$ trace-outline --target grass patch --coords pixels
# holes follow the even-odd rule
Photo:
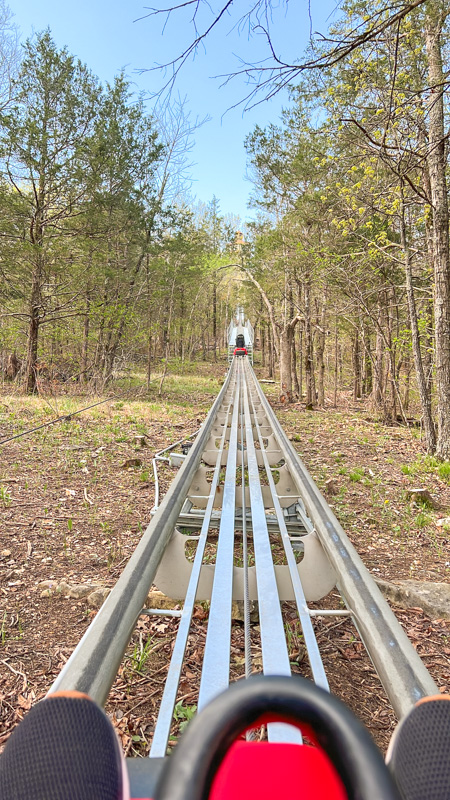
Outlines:
[[[175,706],[174,711],[174,718],[179,724],[179,733],[182,733],[185,728],[193,717],[194,717],[197,710],[197,705],[187,706],[183,706],[183,701],[179,701]]]
[[[349,472],[349,479],[353,482],[358,482],[362,480],[365,474],[364,469],[359,467]]]
[[[431,520],[431,518],[429,514],[425,511],[421,511],[416,515],[415,519],[415,523],[418,528],[423,528],[430,524]]]
[[[450,462],[446,461],[438,465],[437,472],[439,476],[442,480],[447,480],[445,481],[450,482]]]
[[[426,455],[425,456],[419,455],[415,460],[408,464],[402,465],[400,469],[403,474],[411,477],[418,478],[428,475],[434,475],[450,484],[450,462],[446,461],[442,462],[434,456]]]

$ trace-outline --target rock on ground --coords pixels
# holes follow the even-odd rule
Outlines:
[[[385,597],[386,597],[394,603],[404,608],[408,608],[419,607],[432,618],[450,619],[450,585],[443,582],[419,582],[411,580],[404,580],[393,583],[381,580],[375,581]]]

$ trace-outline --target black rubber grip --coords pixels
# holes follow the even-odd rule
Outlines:
[[[337,769],[350,800],[400,800],[400,796],[380,752],[368,732],[343,703],[308,680],[297,677],[257,676],[233,684],[204,708],[189,725],[164,769],[154,800],[207,800],[213,780],[219,766],[231,745],[241,733],[267,715],[300,727],[303,722],[313,731],[317,742]],[[296,782],[299,776],[292,776]]]

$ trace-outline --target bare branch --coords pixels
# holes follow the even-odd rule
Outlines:
[[[424,4],[428,0],[411,0],[398,6],[398,2],[384,6],[367,22],[361,23],[342,38],[332,39],[318,34],[319,41],[334,46],[316,57],[292,63],[285,61],[276,54],[270,33],[269,18],[270,0],[256,0],[248,12],[241,17],[238,27],[248,26],[250,33],[263,32],[269,48],[270,56],[259,63],[247,63],[242,61],[242,69],[213,77],[223,78],[225,84],[233,78],[244,76],[253,86],[249,93],[232,107],[243,105],[245,109],[250,109],[259,103],[269,99],[295,81],[305,71],[329,68],[339,63],[364,44],[373,41],[389,28],[398,26],[403,19],[414,10]],[[195,9],[192,20],[195,36],[182,53],[166,63],[138,71],[172,70],[172,74],[157,94],[162,95],[171,92],[177,76],[189,57],[197,51],[199,44],[203,43],[233,4],[233,0],[228,0],[214,17],[213,21],[199,33],[196,24],[196,18],[201,4],[210,8],[208,0],[187,0],[184,2],[159,9],[154,7],[150,8],[149,13],[140,19],[166,14],[167,20],[172,13],[193,5]],[[262,99],[256,100],[257,95]]]
[[[220,21],[223,16],[232,5],[235,0],[228,0],[228,1],[210,25],[205,29],[203,33],[198,34],[195,24],[195,14],[194,17],[194,28],[196,35],[194,39],[182,53],[170,62],[148,69],[142,69],[137,71],[141,74],[144,72],[172,68],[173,72],[171,77],[159,93],[159,95],[165,92],[166,90],[171,91],[177,76],[180,70],[191,55],[195,54],[198,47],[207,37]],[[187,2],[179,5],[159,10],[154,8],[148,16],[152,16],[156,14],[164,13],[168,14],[185,6],[195,4],[197,7],[202,0],[187,0]]]

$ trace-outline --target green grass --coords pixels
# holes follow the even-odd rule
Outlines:
[[[6,487],[2,485],[0,487],[0,501],[6,509],[12,502],[12,497],[7,487]]]
[[[193,717],[194,717],[197,710],[197,705],[187,706],[183,706],[183,701],[179,701],[175,706],[174,711],[174,719],[181,724],[179,724],[179,732],[181,733],[185,728]]]
[[[8,632],[7,619],[7,612],[5,611],[3,615],[2,621],[0,627],[0,645],[5,645],[9,641],[18,641],[22,639],[24,634],[23,631],[22,622],[18,613],[14,625],[17,631],[16,635],[12,635]]]
[[[430,524],[431,520],[431,518],[429,514],[424,511],[420,511],[416,516],[415,519],[415,523],[418,528],[423,528]]]
[[[450,482],[450,462],[446,461],[439,464],[437,468],[437,472],[439,476],[442,480],[447,480],[445,481]]]
[[[138,672],[142,672],[144,669],[148,659],[153,643],[152,639],[148,638],[147,642],[143,646],[141,642],[136,644],[133,651],[131,658],[131,664],[133,669]]]
[[[363,478],[365,473],[363,468],[358,467],[360,468],[356,468],[349,472],[349,477],[351,481],[356,482],[362,481]]]
[[[415,460],[407,464],[401,466],[401,472],[405,475],[415,478],[420,478],[429,475],[434,475],[450,484],[450,461],[441,461],[434,456],[426,455],[419,455]]]

